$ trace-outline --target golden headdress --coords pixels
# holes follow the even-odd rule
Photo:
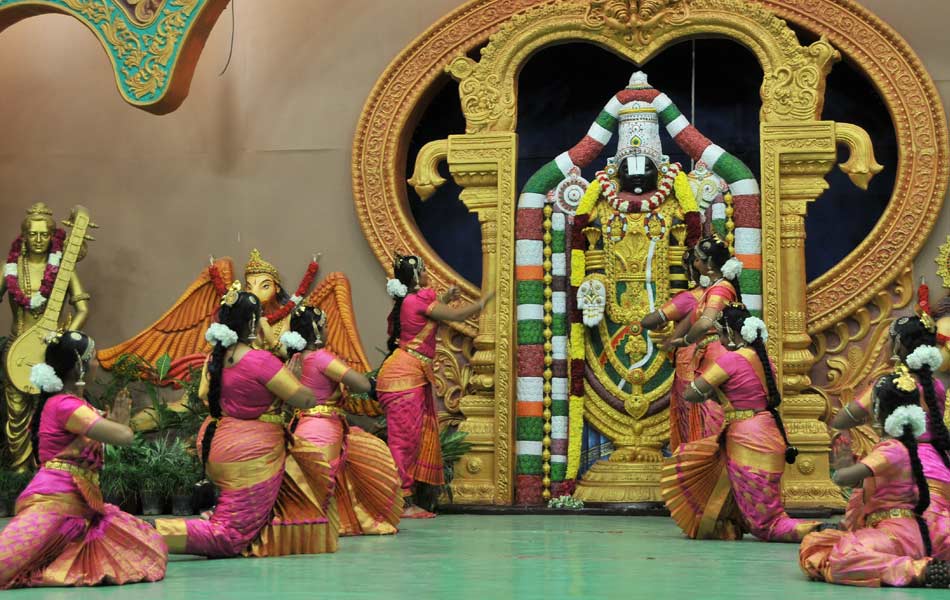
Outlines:
[[[271,276],[277,284],[281,284],[280,276],[276,267],[263,259],[259,250],[255,248],[251,250],[249,260],[245,267],[245,271],[244,275],[246,279],[253,275],[258,275],[265,274]]]

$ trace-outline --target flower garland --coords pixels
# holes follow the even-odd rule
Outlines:
[[[17,237],[12,244],[4,270],[5,280],[8,292],[15,303],[26,309],[35,310],[43,306],[47,301],[51,293],[59,270],[66,233],[64,229],[56,229],[52,237],[51,245],[47,263],[39,290],[34,292],[30,297],[26,296],[19,284],[18,269],[19,260],[23,249],[23,240],[22,235]]]
[[[310,262],[306,272],[296,292],[287,303],[283,304],[279,309],[264,316],[269,324],[273,325],[287,317],[300,303],[309,291],[319,268],[319,263],[315,260]],[[209,268],[209,275],[217,293],[222,296],[227,292],[228,288],[224,281],[218,268],[213,262]]]
[[[911,370],[918,371],[927,366],[931,371],[935,371],[939,369],[943,362],[943,358],[939,348],[928,345],[920,345],[906,358],[906,364]]]
[[[275,312],[265,315],[266,319],[270,325],[274,325],[288,316],[299,304],[310,289],[319,267],[316,260],[310,262],[306,272],[295,294],[291,297],[289,301],[283,305]]]
[[[898,438],[903,435],[905,427],[909,425],[913,434],[914,438],[920,438],[926,431],[926,427],[927,419],[926,414],[920,406],[912,405],[903,405],[895,409],[888,417],[885,421],[884,429],[887,434],[894,438]]]
[[[621,201],[618,191],[605,170],[596,172],[596,179],[599,183],[605,199],[610,206],[619,212],[626,213],[633,211],[644,213],[651,212],[661,206],[673,189],[676,177],[681,173],[681,166],[677,163],[672,163],[661,168],[663,176],[658,183],[656,191],[646,200],[641,200],[632,204],[629,200]]]

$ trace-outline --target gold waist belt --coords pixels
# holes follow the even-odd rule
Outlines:
[[[401,349],[410,355],[426,364],[429,364],[434,360],[414,350],[400,346]]]
[[[283,425],[283,416],[279,414],[265,413],[257,418],[257,420],[268,423]]]
[[[905,518],[915,518],[915,514],[912,510],[906,509],[894,509],[876,511],[865,517],[865,523],[866,527],[874,527],[881,522],[888,519]]]
[[[80,477],[94,483],[97,487],[99,484],[99,473],[91,469],[82,467],[65,461],[55,459],[45,462],[43,467],[47,469],[56,470],[66,472],[72,475]]]
[[[342,409],[334,405],[318,405],[309,409],[301,410],[299,414],[302,416],[326,416],[330,415],[343,416],[344,412]]]
[[[752,418],[757,414],[757,410],[749,409],[743,410],[729,410],[725,411],[725,419],[727,424]]]

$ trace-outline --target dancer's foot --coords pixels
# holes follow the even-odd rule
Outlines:
[[[404,508],[401,518],[406,519],[424,519],[435,518],[436,514],[425,510],[418,506],[414,505],[409,505]]]

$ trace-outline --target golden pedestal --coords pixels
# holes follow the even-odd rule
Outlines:
[[[594,464],[584,475],[582,480],[578,483],[573,496],[587,503],[662,503],[659,486],[661,463],[632,463],[607,460],[601,460]]]

